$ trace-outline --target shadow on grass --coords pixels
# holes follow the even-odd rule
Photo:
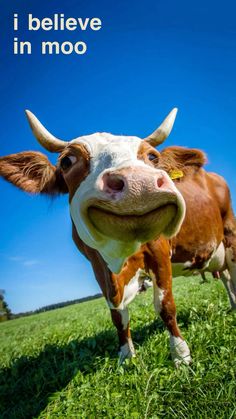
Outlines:
[[[50,396],[66,387],[79,370],[83,374],[93,373],[103,366],[98,358],[104,359],[106,355],[112,358],[117,358],[117,339],[115,329],[102,332],[92,337],[85,338],[81,340],[74,340],[64,346],[46,345],[43,351],[36,357],[30,357],[24,356],[14,362],[13,367],[0,370],[0,418],[13,419],[20,418],[25,419],[35,417],[46,407],[49,402]],[[155,321],[139,328],[134,329],[132,333],[134,342],[140,345],[156,331],[162,332],[165,328],[160,319],[156,319]]]

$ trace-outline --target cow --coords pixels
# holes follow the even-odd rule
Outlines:
[[[128,305],[142,287],[142,272],[145,271],[153,280],[155,310],[161,317],[169,332],[171,355],[176,366],[191,363],[190,350],[179,329],[176,318],[176,309],[172,292],[172,269],[175,274],[190,274],[196,271],[219,271],[228,292],[232,308],[236,308],[236,230],[234,217],[231,206],[229,190],[223,178],[215,174],[206,172],[203,168],[206,158],[204,153],[200,150],[181,147],[169,147],[160,152],[155,147],[164,142],[172,130],[177,111],[175,107],[159,127],[150,135],[143,140],[135,136],[119,136],[106,133],[98,133],[82,136],[67,142],[59,139],[50,133],[30,111],[25,111],[33,133],[40,144],[48,151],[60,153],[57,164],[53,166],[43,153],[30,151],[14,154],[0,158],[0,175],[7,180],[26,192],[53,195],[68,193],[72,228],[72,236],[77,247],[91,263],[96,278],[110,309],[112,321],[117,330],[119,345],[119,356],[120,362],[135,355],[129,324]]]

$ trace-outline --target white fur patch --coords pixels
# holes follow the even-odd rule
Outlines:
[[[122,364],[125,360],[130,358],[135,357],[135,352],[132,340],[130,339],[132,338],[128,338],[128,342],[121,346],[119,353],[119,364]]]
[[[117,309],[116,307],[116,311],[121,315],[121,320],[123,328],[124,331],[127,327],[129,322],[129,315],[128,308],[124,307],[126,308],[121,309]],[[109,304],[110,309],[111,308],[115,308],[113,306]]]
[[[182,338],[178,337],[176,337],[170,334],[170,346],[172,358],[174,362],[176,367],[177,367],[182,363],[189,365],[192,361],[190,354],[190,351],[187,344]]]
[[[139,275],[141,270],[139,269],[138,269],[135,275],[131,279],[128,284],[124,286],[124,292],[122,300],[119,306],[118,307],[114,307],[112,303],[108,301],[108,304],[110,308],[119,310],[120,312],[125,309],[128,304],[134,299],[139,290]]]
[[[213,272],[216,271],[220,271],[225,268],[225,249],[223,243],[224,242],[221,242],[212,255],[206,262],[202,270],[199,271]],[[173,277],[184,276],[192,276],[193,272],[191,269],[192,263],[191,261],[187,261],[183,263],[172,263],[172,273]],[[199,270],[195,269],[193,270],[196,272]]]
[[[223,243],[222,241],[210,259],[207,268],[210,272],[219,271],[217,270],[222,270],[225,264],[225,248]]]
[[[162,304],[163,298],[164,300],[165,291],[157,286],[155,279],[153,282],[154,298],[154,305],[156,313],[160,314],[159,313],[161,312]]]

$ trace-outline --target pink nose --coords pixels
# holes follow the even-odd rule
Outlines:
[[[107,172],[103,177],[103,189],[107,192],[113,193],[112,192],[116,193],[121,192],[123,191],[125,187],[125,183],[123,179],[123,176],[115,173],[111,173]]]
[[[154,176],[149,174],[138,171],[138,172],[130,170],[124,173],[118,172],[106,172],[99,183],[101,190],[110,196],[118,197],[121,193],[124,194],[129,194],[130,190],[136,190],[141,189],[145,190],[154,191],[160,190],[168,188],[168,176],[165,176],[161,173]]]

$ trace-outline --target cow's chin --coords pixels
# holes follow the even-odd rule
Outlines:
[[[98,231],[104,235],[114,240],[118,240],[123,242],[138,241],[144,243],[154,239],[167,230],[176,216],[178,208],[176,204],[170,203],[172,204],[166,204],[156,209],[141,215],[119,215],[104,209],[92,206],[88,208],[88,215],[91,222]]]

